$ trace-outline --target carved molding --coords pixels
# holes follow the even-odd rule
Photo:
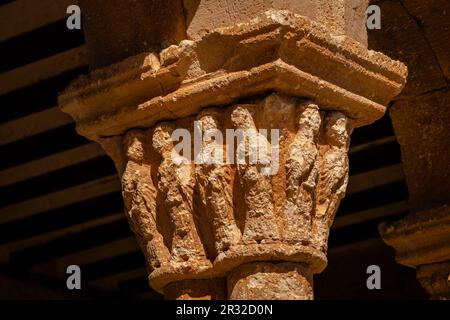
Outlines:
[[[196,41],[184,40],[177,46],[171,46],[160,53],[146,53],[135,56],[109,67],[94,71],[72,83],[59,98],[59,105],[76,120],[78,133],[95,140],[103,136],[119,135],[134,127],[150,127],[163,120],[171,120],[197,114],[204,107],[226,105],[245,97],[249,97],[269,91],[275,91],[288,95],[312,99],[324,109],[342,112],[354,120],[355,127],[374,122],[384,114],[386,104],[401,91],[405,83],[407,70],[402,63],[392,60],[380,53],[369,50],[358,42],[346,36],[332,35],[325,27],[302,16],[285,11],[270,10],[247,23],[241,23],[231,27],[221,28],[211,32]]]
[[[396,260],[401,264],[412,267],[416,267],[420,265],[429,264],[443,261],[450,260],[450,207],[446,205],[428,211],[418,212],[409,215],[400,221],[389,223],[382,223],[379,228],[380,232],[385,242],[396,249]]]
[[[447,204],[430,210],[410,214],[400,221],[382,223],[379,227],[380,234],[385,242],[396,250],[396,259],[398,263],[411,267],[416,268],[417,277],[423,287],[430,295],[432,299],[450,299],[450,208]]]
[[[422,286],[430,295],[432,299],[437,300],[450,300],[450,260],[443,262],[419,266],[417,269],[417,277],[420,282]]]

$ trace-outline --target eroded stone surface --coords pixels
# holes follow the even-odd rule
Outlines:
[[[242,265],[232,271],[228,277],[228,296],[230,300],[313,300],[313,275],[304,265],[297,263],[251,263]]]
[[[198,280],[187,280],[176,282],[171,283],[164,288],[164,293],[165,299],[170,300],[226,300],[227,296],[226,283],[226,279],[202,279]]]
[[[309,18],[324,25],[333,33],[337,35],[346,35],[367,46],[367,40],[365,27],[367,0],[244,0],[135,0],[127,2],[119,0],[102,1],[98,0],[79,0],[79,4],[83,13],[83,28],[85,35],[90,67],[95,68],[102,67],[140,53],[150,50],[158,51],[178,43],[183,40],[197,40],[211,31],[221,27],[227,27],[247,22],[269,9],[286,10]],[[124,17],[133,17],[125,20]]]
[[[147,260],[150,286],[172,299],[217,298],[223,297],[221,284],[228,276],[228,291],[230,299],[312,299],[312,275],[325,269],[329,229],[348,182],[348,152],[349,137],[353,127],[369,124],[383,115],[386,104],[403,88],[407,71],[403,64],[371,50],[346,35],[353,26],[347,19],[360,20],[364,2],[318,0],[303,8],[306,3],[273,1],[272,5],[291,3],[319,19],[325,21],[324,25],[288,11],[270,10],[237,23],[241,19],[228,7],[226,19],[209,26],[199,19],[209,4],[199,0],[198,16],[191,14],[188,28],[193,40],[184,40],[161,51],[140,54],[78,79],[58,98],[63,110],[74,117],[79,133],[101,144],[114,161],[121,177],[126,214]],[[231,163],[184,162],[173,156],[174,145],[171,136],[175,129],[186,128],[193,136],[198,125],[203,135],[215,128],[226,138],[226,129],[252,130],[261,152],[257,162]],[[255,152],[246,137],[232,146],[215,139],[203,139],[201,158],[241,154],[250,159]],[[276,144],[263,131],[279,129],[279,140]],[[184,1],[187,16],[191,9],[192,1]],[[264,297],[261,286],[269,289]],[[222,25],[227,27],[209,30]]]
[[[417,268],[417,277],[421,284],[430,295],[432,299],[439,300],[450,300],[450,260],[432,264],[422,265]]]
[[[270,9],[281,10],[286,10],[309,18],[312,20],[322,23],[334,33],[338,35],[346,35],[366,45],[367,41],[365,26],[365,12],[368,4],[368,0],[311,0],[304,1],[292,0],[249,0],[245,1],[237,0],[183,0],[186,13],[186,30],[187,36],[191,39],[197,39],[209,32],[220,27],[224,27],[246,22],[263,12]]]
[[[159,291],[169,283],[189,279],[226,276],[229,271],[246,262],[271,260],[278,256],[282,260],[302,263],[309,268],[310,273],[320,272],[325,265],[328,233],[340,200],[344,196],[348,177],[348,164],[347,153],[352,123],[343,113],[323,111],[314,103],[277,94],[272,94],[262,99],[257,98],[245,104],[238,104],[219,109],[206,109],[197,116],[170,123],[162,123],[148,130],[131,130],[124,136],[123,145],[126,162],[122,180],[125,205],[130,222],[146,255],[151,269],[150,282]],[[193,133],[195,123],[200,124],[202,130],[217,129],[226,137],[226,128],[255,131],[259,147],[267,151],[256,163],[187,163],[175,161],[173,155],[174,143],[171,138],[174,128],[184,128]],[[229,144],[211,139],[202,139],[204,156],[214,154],[225,157]],[[249,136],[237,142],[232,155],[242,152],[248,159],[255,150],[250,149]],[[261,129],[280,129],[280,144],[275,146],[268,135],[263,135]],[[278,148],[279,153],[275,169],[270,162],[273,148]]]

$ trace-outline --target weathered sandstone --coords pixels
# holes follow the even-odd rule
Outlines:
[[[141,53],[76,80],[59,98],[60,106],[76,120],[79,133],[101,144],[114,161],[121,177],[126,215],[146,257],[150,286],[172,299],[214,299],[227,297],[231,299],[313,299],[312,276],[325,268],[329,230],[348,183],[348,146],[353,128],[369,124],[383,116],[387,104],[404,86],[407,71],[404,65],[366,47],[333,27],[287,11],[268,10],[247,21],[214,29],[161,50]],[[225,135],[227,129],[254,130],[259,146],[265,147],[264,160],[274,150],[279,151],[275,171],[267,175],[268,164],[265,160],[254,163],[188,163],[174,160],[175,143],[171,138],[174,130],[182,128],[193,134],[197,122],[204,131],[214,129]],[[241,152],[248,158],[254,152],[245,139],[230,149],[225,143],[212,140],[202,141],[205,152],[223,154]],[[281,133],[278,145],[261,133],[265,130],[277,129]]]

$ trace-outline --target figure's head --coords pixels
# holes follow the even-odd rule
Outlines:
[[[138,162],[142,162],[145,157],[145,150],[146,146],[147,136],[143,130],[134,129],[127,132],[124,137],[124,143],[126,155],[128,159]]]
[[[161,154],[161,155],[166,152],[170,152],[173,148],[172,133],[174,131],[174,127],[172,124],[168,123],[161,123],[155,127],[152,140],[153,144],[153,147],[157,153]]]
[[[241,129],[254,129],[255,127],[253,117],[253,111],[252,106],[246,105],[239,105],[234,108],[234,109],[231,114],[231,119],[235,127]]]
[[[325,135],[327,142],[331,145],[342,147],[346,146],[349,140],[349,136],[351,132],[351,129],[346,116],[340,112],[329,112],[326,118],[325,131]]]
[[[208,130],[213,130],[220,129],[220,125],[218,117],[219,113],[216,109],[212,108],[207,108],[209,109],[203,109],[199,114],[197,118],[197,122],[198,120],[201,124],[201,128],[203,134],[204,133]]]
[[[312,103],[306,103],[302,106],[301,107],[301,111],[298,120],[299,128],[302,129],[307,129],[311,130],[312,134],[315,135],[317,134],[320,128],[321,124],[321,118],[318,106]]]

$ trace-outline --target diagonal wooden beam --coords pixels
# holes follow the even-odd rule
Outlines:
[[[144,268],[138,268],[136,269],[129,270],[120,273],[111,275],[104,277],[88,282],[88,285],[92,287],[105,290],[116,291],[118,290],[118,286],[120,282],[140,277],[147,275],[147,270]]]
[[[346,193],[348,194],[352,194],[374,188],[380,186],[404,180],[403,165],[401,163],[392,165],[373,170],[358,174],[350,176],[349,183]]]
[[[0,124],[0,145],[11,143],[46,131],[63,126],[72,122],[73,121],[71,117],[64,113],[57,107],[54,107],[35,113],[7,122]]]
[[[103,225],[124,219],[126,219],[124,213],[118,213],[97,219],[83,223],[60,229],[50,232],[39,234],[39,235],[0,245],[0,263],[6,263],[9,259],[11,253],[47,243],[51,241],[63,238],[98,226]]]
[[[86,145],[81,146],[58,153],[26,163],[0,171],[0,187],[4,187],[22,181],[73,165],[100,157],[105,154],[99,145],[94,143],[91,143]]]
[[[114,192],[121,190],[120,182],[116,175],[112,175],[65,189],[41,196],[22,202],[5,207],[0,209],[0,223],[6,223],[34,216],[46,211],[62,207],[89,199],[95,198],[99,196]]]
[[[379,218],[385,217],[407,211],[409,207],[408,206],[408,201],[404,200],[380,207],[368,209],[351,214],[337,217],[332,227],[334,229],[356,224]]]
[[[77,4],[78,0],[17,0],[0,7],[0,41],[4,41],[10,38],[18,36],[25,33],[60,20],[67,16],[66,11],[67,7],[72,4]]]
[[[80,46],[29,64],[7,72],[0,74],[0,95],[34,84],[40,81],[54,77],[68,71],[87,65],[87,61],[86,46]]]
[[[349,150],[349,154],[350,154],[370,149],[377,146],[389,143],[390,142],[396,141],[396,137],[394,136],[390,136],[386,137],[375,140],[365,143],[354,146],[351,146]]]
[[[56,277],[64,277],[67,266],[74,264],[77,265],[83,265],[121,255],[132,252],[137,252],[139,249],[137,242],[134,236],[129,237],[114,241],[82,251],[40,264],[33,267],[31,271],[36,273]]]

